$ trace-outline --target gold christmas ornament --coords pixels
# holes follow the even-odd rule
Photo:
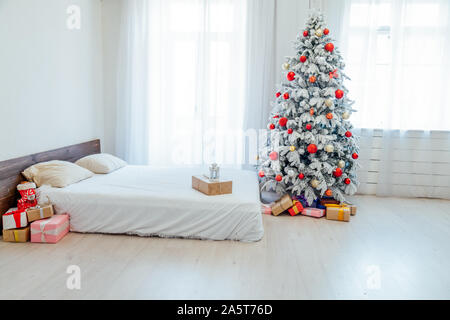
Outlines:
[[[318,37],[322,37],[323,33],[323,30],[322,29],[318,29],[315,31],[315,35]]]
[[[324,149],[326,152],[330,153],[334,152],[334,146],[330,145],[326,145]]]
[[[319,181],[315,179],[311,180],[311,185],[313,188],[317,188],[319,185]]]
[[[293,152],[297,149],[296,148],[295,146],[291,146],[290,149],[291,152]]]
[[[351,114],[350,113],[346,111],[346,112],[343,113],[342,117],[344,120],[348,120],[350,118]]]
[[[344,168],[345,166],[345,161],[341,160],[338,162],[338,167],[340,168]]]
[[[325,101],[325,105],[330,108],[331,107],[333,106],[333,101],[330,99],[326,99]]]
[[[289,70],[290,68],[290,64],[289,63],[286,63],[282,64],[282,69],[285,70]]]

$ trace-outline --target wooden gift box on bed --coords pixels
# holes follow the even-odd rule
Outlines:
[[[7,212],[9,208],[15,207],[19,195],[16,189],[17,185],[26,179],[20,174],[28,167],[37,163],[54,160],[58,160],[74,162],[84,157],[93,154],[101,153],[100,140],[94,140],[88,142],[74,145],[53,150],[30,155],[0,162],[0,215],[1,215]]]
[[[199,175],[192,177],[192,188],[210,196],[229,194],[232,194],[232,181],[228,181],[220,180],[216,181],[214,180],[210,180],[205,177]]]

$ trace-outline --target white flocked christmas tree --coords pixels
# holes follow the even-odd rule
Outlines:
[[[310,15],[305,29],[299,34],[295,43],[296,56],[288,57],[283,65],[283,81],[279,88],[269,121],[267,141],[261,150],[259,158],[260,170],[259,172],[261,191],[274,191],[281,195],[286,193],[296,196],[304,196],[310,205],[315,199],[325,196],[331,197],[343,203],[346,195],[352,195],[356,192],[358,184],[356,173],[359,150],[357,137],[352,134],[352,125],[349,120],[353,111],[352,106],[354,102],[348,98],[348,91],[343,84],[343,79],[349,79],[343,72],[345,65],[339,50],[335,48],[334,41],[321,13],[315,10]]]

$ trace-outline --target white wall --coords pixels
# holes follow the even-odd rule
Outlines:
[[[0,8],[0,161],[33,153],[87,141],[96,138],[103,138],[102,55],[101,24],[101,0],[96,0],[1,0]],[[79,5],[81,9],[81,30],[71,31],[66,28],[67,7],[72,4]]]

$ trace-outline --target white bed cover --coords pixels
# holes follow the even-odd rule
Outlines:
[[[255,172],[233,169],[221,169],[222,177],[233,180],[233,194],[216,196],[207,196],[191,188],[192,175],[201,174],[207,170],[198,168],[160,168],[145,166],[127,166],[114,172],[104,175],[96,175],[88,179],[61,189],[44,186],[38,189],[39,203],[49,201],[53,204],[57,214],[70,214],[71,231],[86,233],[133,234],[141,236],[177,237],[218,240],[237,240],[251,242],[260,240],[264,233],[260,205],[258,184]]]

